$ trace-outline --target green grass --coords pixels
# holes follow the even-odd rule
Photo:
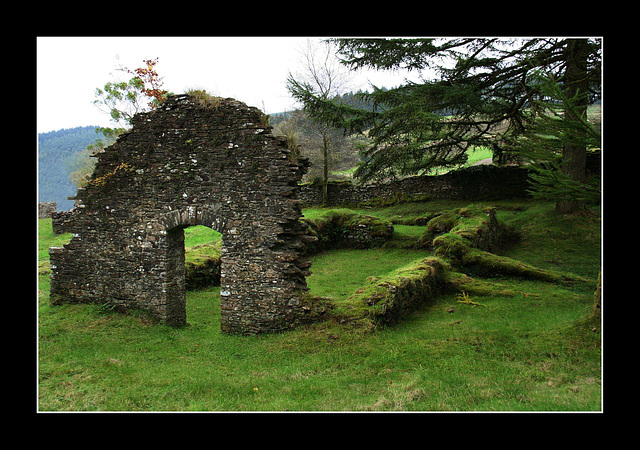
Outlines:
[[[475,147],[467,153],[468,155],[466,166],[469,166],[477,162],[485,159],[492,158],[493,154],[492,150],[486,147],[477,146]]]
[[[222,234],[208,227],[200,225],[185,228],[184,232],[185,234],[185,247],[192,247],[197,245],[213,243],[220,241],[222,238]]]
[[[375,248],[363,250],[352,250],[342,249],[320,253],[311,258],[312,262],[312,275],[307,278],[307,283],[312,295],[324,297],[330,297],[338,301],[345,299],[356,290],[366,284],[368,277],[378,277],[386,274],[417,259],[429,256],[427,251],[415,251],[391,248]]]
[[[469,294],[472,301],[482,306],[460,303],[459,293],[445,294],[392,327],[369,332],[356,327],[328,322],[304,326],[283,334],[256,336],[232,336],[220,332],[219,287],[187,292],[187,327],[177,329],[153,323],[142,313],[121,314],[95,305],[49,305],[48,246],[66,243],[70,236],[52,236],[49,219],[39,221],[38,383],[39,411],[601,411],[601,337],[599,327],[589,321],[595,283],[558,284],[502,277],[483,280],[496,287],[485,295]],[[600,225],[596,218],[557,216],[550,204],[531,201],[525,202],[497,202],[499,219],[526,233],[518,244],[503,254],[546,269],[572,272],[594,280],[600,264]],[[344,298],[370,276],[380,276],[424,254],[412,249],[387,248],[371,250],[338,250],[315,255],[308,282],[313,294]],[[416,217],[433,209],[465,206],[455,202],[407,203],[377,210],[367,209],[365,213],[387,219]],[[199,245],[207,242],[198,229],[186,229],[187,245]],[[418,230],[401,226],[395,230],[401,236],[417,236]],[[305,210],[307,217],[327,210]],[[499,294],[501,287],[509,291],[509,295]]]
[[[466,163],[461,166],[464,167],[468,167],[481,160],[492,158],[494,152],[489,148],[481,146],[473,146],[467,153],[468,157]],[[348,169],[336,171],[331,171],[329,175],[330,179],[349,179],[353,178],[353,174],[357,168],[357,166]],[[448,172],[452,169],[435,168],[428,173],[431,175],[440,175]]]

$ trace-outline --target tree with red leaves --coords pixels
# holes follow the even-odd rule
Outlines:
[[[143,67],[132,69],[124,67],[116,69],[134,76],[127,81],[107,82],[102,89],[96,89],[96,99],[94,103],[98,108],[106,111],[116,123],[124,129],[129,125],[132,117],[137,113],[152,110],[162,103],[169,93],[162,88],[163,82],[155,68],[159,58],[144,60]]]

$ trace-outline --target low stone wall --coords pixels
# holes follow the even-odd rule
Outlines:
[[[390,325],[405,317],[420,306],[431,302],[444,290],[448,287],[445,274],[446,266],[440,259],[431,257],[423,259],[401,268],[386,276],[376,280],[371,285],[358,290],[348,301],[364,306],[364,318],[374,326]]]
[[[57,206],[57,202],[38,202],[38,219],[46,218],[50,218],[56,212]]]
[[[371,216],[345,212],[334,211],[315,219],[301,219],[308,227],[308,237],[306,244],[306,254],[309,255],[333,248],[347,248],[362,249],[379,247],[392,238],[394,231],[393,225],[387,221]]]
[[[475,201],[530,197],[527,191],[529,187],[528,181],[528,169],[515,166],[500,167],[489,165],[478,165],[436,176],[416,176],[394,181],[359,186],[347,181],[330,182],[328,186],[329,205],[356,204],[377,199],[390,199],[400,195],[405,196],[426,195],[433,199],[457,199]],[[310,183],[301,185],[298,192],[298,197],[305,206],[317,205],[322,203],[322,185]]]

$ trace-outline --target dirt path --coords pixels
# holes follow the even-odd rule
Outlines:
[[[472,164],[471,165],[471,166],[482,165],[488,165],[492,164],[492,158],[488,158],[476,162]]]

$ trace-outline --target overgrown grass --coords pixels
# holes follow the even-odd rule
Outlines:
[[[486,289],[468,294],[469,303],[461,303],[461,292],[444,295],[396,325],[373,332],[329,322],[300,327],[284,334],[253,336],[224,335],[220,330],[219,287],[187,292],[187,327],[176,329],[151,322],[143,313],[131,312],[125,315],[93,305],[49,305],[48,246],[63,244],[70,236],[53,236],[47,219],[40,221],[39,259],[44,270],[39,270],[39,305],[38,374],[39,411],[597,411],[601,410],[601,340],[599,327],[589,321],[595,283],[585,282],[568,285],[503,277],[484,279]],[[575,273],[595,280],[599,266],[600,228],[597,218],[557,216],[552,205],[533,201],[496,203],[499,219],[523,232],[520,242],[503,254],[543,268]],[[338,250],[315,255],[308,282],[313,294],[344,298],[369,277],[387,274],[425,251],[396,248],[368,250]],[[387,219],[417,217],[427,212],[465,206],[457,202],[407,203],[377,210],[368,208],[364,213]],[[186,229],[187,246],[205,244],[207,238],[197,229]],[[396,233],[417,236],[419,228],[396,229]],[[327,210],[305,210],[307,217]]]

